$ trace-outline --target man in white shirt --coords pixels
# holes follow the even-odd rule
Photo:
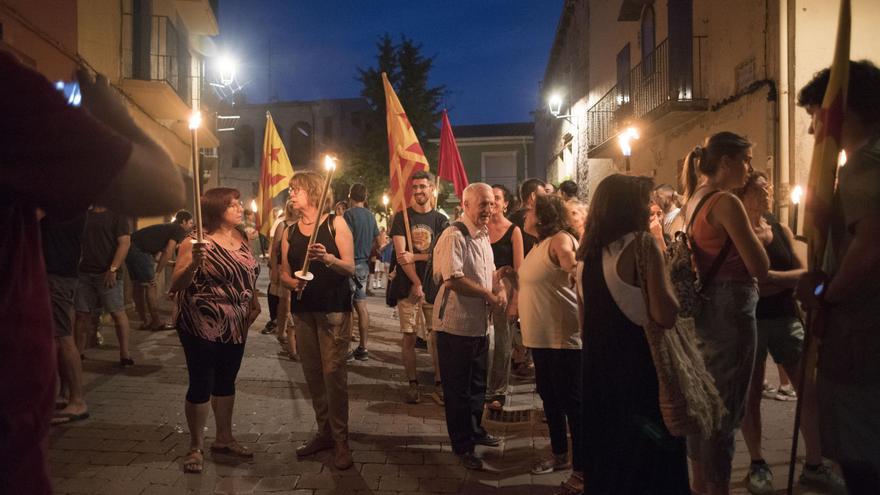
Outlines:
[[[445,412],[448,431],[454,452],[462,458],[463,465],[469,469],[482,469],[483,463],[474,453],[475,445],[499,446],[501,440],[490,435],[480,426],[486,387],[489,319],[493,307],[503,307],[506,303],[506,294],[494,276],[495,266],[487,226],[494,201],[492,189],[487,184],[475,183],[467,187],[463,194],[463,214],[460,220],[442,233],[434,252],[435,276],[439,275],[444,282],[438,293],[434,311],[434,319],[437,324],[437,348],[445,400]]]

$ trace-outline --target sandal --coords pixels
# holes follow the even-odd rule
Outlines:
[[[575,473],[572,473],[568,480],[562,483],[559,487],[554,493],[554,495],[582,495],[584,491],[583,479]],[[574,480],[580,481],[580,486],[579,486],[571,482]]]
[[[486,407],[491,410],[498,411],[502,411],[504,407],[505,403],[505,399],[502,395],[502,397],[496,397],[491,399],[486,402]]]
[[[235,440],[228,445],[224,446],[219,446],[215,443],[210,448],[211,452],[217,454],[224,454],[236,457],[250,459],[254,457],[253,452],[241,445]]]
[[[185,473],[198,474],[202,473],[204,460],[203,449],[192,448],[183,460],[183,470]]]

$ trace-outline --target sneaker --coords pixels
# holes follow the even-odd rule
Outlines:
[[[799,478],[799,484],[823,489],[833,494],[843,494],[847,493],[844,480],[827,464],[824,462],[814,469],[805,466]]]
[[[414,383],[410,382],[408,389],[405,393],[405,402],[412,404],[418,404],[420,401],[420,395],[418,383]]]
[[[777,392],[777,388],[771,385],[766,381],[763,383],[763,387],[762,396],[765,398],[771,399],[775,399]]]
[[[775,399],[781,401],[797,401],[797,394],[792,385],[787,385],[785,386],[780,386],[776,394]]]
[[[264,327],[260,332],[261,334],[266,335],[274,333],[276,325],[275,322],[270,320],[271,321],[268,321]]]
[[[568,460],[568,454],[562,454],[558,455],[554,454],[550,457],[537,463],[531,470],[531,474],[536,475],[541,475],[563,470],[569,469],[571,465]]]
[[[491,447],[498,447],[501,443],[501,438],[496,436],[486,433],[473,439],[476,445],[481,445]]]
[[[122,358],[121,357],[119,366],[124,368],[129,367],[131,367],[135,365],[134,361],[130,358]]]
[[[443,391],[442,386],[438,384],[434,388],[430,395],[431,399],[439,406],[445,406],[445,400]]]
[[[468,452],[460,455],[461,460],[463,465],[466,469],[473,470],[483,470],[483,463],[481,459],[476,456],[474,452]]]
[[[365,361],[369,359],[369,353],[367,349],[359,345],[352,353],[354,359],[361,361]]]
[[[354,355],[354,351],[349,351],[346,355],[345,359],[347,363],[352,363],[355,359]]]
[[[761,463],[750,463],[749,471],[744,481],[749,492],[756,495],[771,494],[775,493],[772,484],[772,473],[768,464],[765,462]]]
[[[426,340],[419,337],[417,337],[416,340],[415,344],[415,348],[425,350],[427,350],[427,342]]]

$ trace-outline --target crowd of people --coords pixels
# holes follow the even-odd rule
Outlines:
[[[270,323],[263,333],[277,333],[287,355],[301,364],[317,422],[315,435],[295,450],[301,458],[332,448],[335,468],[351,468],[347,362],[370,359],[367,293],[385,286],[387,303],[397,308],[404,373],[403,402],[419,403],[425,391],[418,380],[416,350],[422,340],[432,358],[434,380],[427,393],[444,411],[451,448],[468,470],[485,468],[476,446],[498,447],[504,442],[482,426],[485,409],[505,410],[513,367],[532,368],[550,434],[550,455],[523,469],[535,474],[571,470],[558,494],[729,493],[736,433],[741,427],[751,459],[746,485],[752,493],[773,493],[772,472],[762,456],[760,403],[767,354],[787,371],[800,399],[806,455],[799,482],[856,494],[880,492],[880,288],[874,283],[880,264],[880,72],[870,62],[853,62],[841,144],[850,158],[839,174],[826,265],[808,271],[791,230],[772,215],[773,182],[751,166],[753,142],[731,131],[718,132],[693,148],[683,162],[681,191],[646,177],[612,174],[597,184],[587,208],[571,180],[554,187],[534,178],[522,181],[516,200],[506,186],[472,183],[462,193],[460,214],[451,221],[434,206],[435,177],[424,171],[409,177],[413,206],[394,215],[386,234],[366,206],[367,188],[353,184],[345,202],[321,201],[323,177],[315,171],[295,172],[289,183],[290,198],[270,233],[268,251]],[[132,279],[137,312],[145,330],[176,330],[184,352],[189,380],[183,407],[192,440],[181,465],[188,474],[204,470],[204,427],[212,411],[217,430],[209,451],[247,459],[254,455],[233,433],[235,386],[250,328],[261,312],[256,285],[263,248],[236,189],[218,187],[201,196],[202,228],[194,230],[192,214],[181,209],[172,221],[131,232],[127,216],[163,214],[183,202],[182,182],[164,152],[139,130],[103,78],[79,74],[85,108],[68,107],[44,78],[0,52],[7,88],[28,96],[29,105],[11,105],[12,120],[42,137],[8,147],[0,180],[7,193],[2,222],[13,234],[0,241],[0,249],[15,260],[0,296],[10,330],[2,332],[0,371],[23,378],[0,386],[0,486],[12,493],[49,493],[45,438],[48,425],[88,419],[80,366],[100,312],[111,314],[119,343],[119,366],[134,366],[122,290],[123,266]],[[652,330],[676,328],[683,319],[684,295],[670,277],[666,253],[683,242],[692,250],[701,303],[692,318],[700,356],[725,411],[709,434],[676,432],[662,407],[664,391]],[[807,364],[802,307],[822,316],[817,381],[802,378]],[[829,76],[825,69],[798,93],[798,102],[816,121]],[[157,278],[177,251],[168,290],[175,302],[173,322],[159,317]],[[62,123],[48,138],[68,152],[46,154],[45,134],[32,115]],[[42,256],[28,255],[28,247],[42,242]],[[70,178],[48,185],[41,177]],[[35,373],[33,359],[47,364]]]

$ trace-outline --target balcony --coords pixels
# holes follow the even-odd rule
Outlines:
[[[216,16],[217,0],[177,0],[176,5],[178,13],[191,34],[195,34],[209,36],[215,36],[219,34],[219,29]]]
[[[628,124],[637,120],[645,123],[654,122],[682,112],[707,110],[708,105],[703,78],[702,55],[706,36],[695,36],[692,40],[691,61],[681,61],[679,56],[670,58],[669,39],[662,41],[650,55],[632,69],[624,80],[620,81],[605,94],[587,111],[588,127],[587,136],[590,149],[602,148]]]

